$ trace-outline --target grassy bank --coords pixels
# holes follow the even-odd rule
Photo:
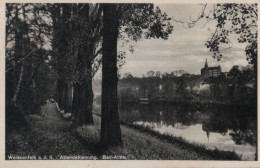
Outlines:
[[[150,127],[146,126],[136,125],[124,123],[123,124],[135,129],[142,131],[162,140],[165,140],[171,143],[176,144],[181,148],[190,150],[195,151],[203,155],[206,155],[211,157],[215,159],[213,160],[241,160],[235,152],[225,151],[221,151],[217,149],[211,150],[213,149],[207,149],[206,146],[200,144],[187,142],[186,140],[181,137],[175,137],[171,135],[165,134],[160,134],[159,132],[152,130]]]

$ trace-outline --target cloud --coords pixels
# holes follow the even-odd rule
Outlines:
[[[144,40],[137,42],[134,48],[134,54],[127,52],[126,59],[126,63],[120,71],[121,73],[130,72],[136,76],[141,76],[150,70],[165,72],[170,72],[176,70],[184,70],[194,74],[200,74],[200,70],[204,65],[206,57],[208,60],[209,66],[216,66],[221,65],[223,71],[228,71],[235,65],[240,65],[244,66],[247,65],[246,57],[244,51],[246,44],[241,44],[237,42],[237,36],[235,35],[230,37],[232,44],[232,48],[228,49],[222,48],[223,59],[220,62],[212,58],[212,52],[211,54],[205,45],[206,40],[211,37],[211,33],[215,30],[215,23],[211,22],[204,27],[206,21],[200,20],[193,28],[187,29],[183,28],[183,25],[179,23],[173,22],[174,30],[167,40],[158,39]],[[161,9],[165,11],[168,15],[181,20],[190,19],[190,17],[195,18],[198,14],[202,6],[195,4],[166,4],[164,5],[160,5]],[[128,47],[120,48],[119,46],[120,51],[122,49],[128,50]]]

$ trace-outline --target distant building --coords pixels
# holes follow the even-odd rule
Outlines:
[[[204,68],[201,69],[201,76],[205,78],[213,76],[216,77],[220,75],[221,75],[222,72],[221,67],[221,66],[212,67],[208,67],[207,59],[206,59]]]
[[[183,75],[184,74],[189,73],[183,70],[175,70],[177,71],[173,71],[173,74],[178,77]]]

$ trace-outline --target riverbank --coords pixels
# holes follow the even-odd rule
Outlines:
[[[27,128],[14,132],[7,137],[7,146],[8,148],[7,155],[14,155],[19,156],[34,155],[43,157],[46,156],[48,160],[50,156],[54,159],[73,159],[73,156],[81,156],[86,159],[117,159],[160,160],[235,160],[239,158],[231,153],[224,153],[220,151],[212,151],[202,150],[202,147],[197,149],[180,140],[171,141],[167,138],[161,137],[154,133],[147,130],[125,125],[121,125],[122,138],[123,142],[123,147],[111,147],[107,149],[101,148],[98,144],[100,132],[100,125],[101,120],[99,116],[94,115],[94,125],[81,127],[76,129],[71,129],[71,121],[64,119],[62,114],[59,113],[54,103],[52,104],[48,104],[42,108],[40,115],[29,115],[26,119],[29,124]]]
[[[191,143],[180,137],[174,137],[170,135],[165,134],[161,134],[155,131],[148,127],[146,127],[139,125],[128,124],[124,122],[121,122],[121,130],[123,133],[126,128],[130,129],[134,129],[133,131],[141,133],[148,137],[154,138],[158,139],[162,141],[167,145],[170,146],[174,145],[175,147],[180,149],[184,151],[191,151],[195,153],[195,155],[198,155],[207,157],[206,160],[240,160],[239,156],[234,152],[226,151],[221,151],[216,148],[217,149],[208,149],[203,145],[195,143]],[[97,113],[94,114],[94,115],[97,121],[100,122],[97,117],[101,115]],[[159,144],[158,148],[162,147]],[[184,159],[179,159],[182,160]]]

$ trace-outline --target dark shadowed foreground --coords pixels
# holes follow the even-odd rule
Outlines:
[[[111,147],[107,149],[101,148],[97,142],[99,142],[100,128],[100,117],[95,115],[94,116],[94,125],[90,126],[85,126],[75,129],[71,129],[71,121],[65,120],[57,110],[55,104],[53,103],[42,106],[40,115],[29,115],[26,119],[29,124],[27,127],[10,133],[7,138],[7,159],[12,159],[13,156],[21,156],[34,155],[38,160],[38,156],[49,159],[79,159],[80,156],[83,159],[152,159],[187,160],[203,160],[222,159],[220,158],[215,158],[197,151],[187,148],[183,148],[180,142],[175,144],[149,133],[128,127],[129,126],[121,125],[123,144],[124,147]]]

